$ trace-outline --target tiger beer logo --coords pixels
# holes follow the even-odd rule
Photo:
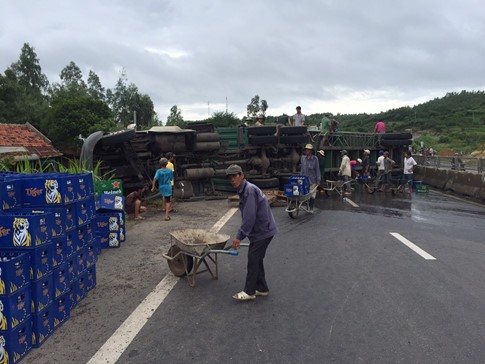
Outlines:
[[[5,289],[6,291],[5,283],[2,278],[1,275],[2,277],[2,270],[0,267],[0,294],[4,294],[6,293]]]
[[[118,238],[116,233],[110,233],[109,236],[109,246],[114,247],[118,246],[119,244]]]
[[[27,188],[26,190],[26,194],[27,196],[36,197],[39,195],[41,195],[43,193],[43,189],[33,188]]]
[[[58,184],[57,180],[46,180],[45,182],[46,194],[46,201],[48,204],[61,203],[61,195],[59,191],[58,190]]]
[[[117,231],[119,228],[117,221],[118,221],[117,217],[109,217],[109,230],[112,231]]]
[[[122,199],[121,196],[115,196],[114,207],[116,209],[123,209]]]
[[[9,362],[9,358],[8,353],[5,348],[6,344],[5,339],[3,335],[0,335],[0,364],[8,364]]]
[[[31,246],[31,236],[28,230],[29,226],[29,221],[25,218],[15,218],[13,224],[14,231],[13,240],[13,246]]]
[[[7,320],[4,314],[3,313],[4,306],[2,301],[0,301],[0,330],[7,330]]]

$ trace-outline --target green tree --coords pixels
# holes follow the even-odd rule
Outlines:
[[[170,114],[167,118],[166,126],[178,126],[182,128],[186,127],[186,122],[184,121],[182,116],[181,111],[177,106],[178,105],[173,105],[170,110]]]
[[[265,116],[265,114],[268,108],[268,104],[266,100],[260,100],[260,99],[259,95],[255,95],[251,100],[250,104],[247,105],[247,115],[252,117],[255,118],[260,115]]]
[[[60,74],[60,78],[62,82],[62,85],[68,88],[75,88],[86,89],[86,85],[82,77],[83,77],[81,69],[77,66],[75,62],[71,61],[70,63],[63,68]]]
[[[93,98],[105,101],[106,97],[105,93],[105,89],[102,85],[98,75],[94,72],[95,71],[90,70],[88,76],[87,82],[88,86],[88,92]]]
[[[214,112],[211,117],[207,119],[207,122],[211,123],[216,127],[233,127],[238,125],[241,124],[241,120],[233,113],[223,112]]]
[[[27,91],[31,93],[41,94],[47,90],[49,83],[47,77],[43,74],[35,49],[28,44],[30,43],[24,43],[23,47],[22,47],[20,56],[18,61],[14,63],[10,67],[14,73],[20,85],[26,88]]]

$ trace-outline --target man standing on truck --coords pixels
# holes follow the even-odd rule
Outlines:
[[[298,106],[296,108],[296,113],[297,114],[293,115],[293,122],[291,126],[304,126],[305,124],[305,115],[301,113],[301,108],[302,107]]]

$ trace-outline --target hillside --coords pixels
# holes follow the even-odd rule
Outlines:
[[[377,120],[381,119],[386,122],[388,131],[400,131],[411,128],[416,137],[415,144],[424,141],[426,146],[433,146],[436,150],[450,149],[467,154],[475,150],[485,150],[485,91],[463,91],[459,93],[449,93],[442,97],[411,107],[407,106],[389,110],[378,114],[338,114],[333,116],[339,123],[340,130],[347,131],[371,132]],[[323,114],[315,114],[307,116],[307,125],[319,125],[321,118]]]

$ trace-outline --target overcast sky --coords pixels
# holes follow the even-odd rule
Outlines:
[[[296,105],[301,105],[303,113],[331,112],[336,113],[380,112],[396,107],[419,104],[452,91],[471,90],[485,90],[485,3],[481,0],[364,0],[262,0],[258,1],[222,0],[85,0],[81,1],[27,0],[0,0],[0,72],[18,59],[22,45],[27,42],[35,48],[43,70],[51,83],[58,81],[60,70],[72,60],[78,65],[86,78],[90,68],[99,75],[104,87],[113,88],[122,68],[126,70],[128,81],[136,84],[141,92],[151,96],[161,120],[165,122],[171,106],[177,104],[185,120],[206,119],[208,112],[225,111],[227,98],[229,111],[241,117],[252,97],[257,94],[269,104],[268,115],[293,114]]]

